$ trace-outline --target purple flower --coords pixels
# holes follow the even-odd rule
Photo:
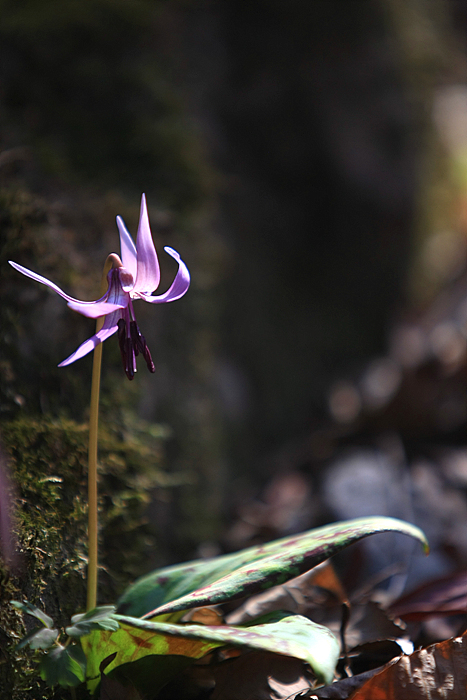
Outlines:
[[[79,359],[89,353],[99,344],[115,333],[117,333],[125,371],[129,379],[133,379],[136,369],[136,358],[141,352],[151,373],[155,371],[150,352],[136,322],[132,301],[139,299],[156,304],[177,300],[185,294],[190,284],[190,276],[187,268],[176,251],[169,247],[163,249],[179,263],[179,269],[171,286],[163,295],[151,296],[159,285],[160,277],[159,262],[152,238],[148,216],[145,196],[143,193],[137,239],[135,245],[121,217],[117,217],[117,224],[120,235],[121,258],[115,254],[111,255],[113,266],[108,275],[108,288],[104,296],[98,300],[89,302],[77,300],[65,293],[54,283],[14,262],[9,261],[14,268],[23,274],[51,288],[67,301],[69,307],[87,317],[94,318],[105,316],[103,326],[97,333],[80,345],[78,349],[58,366],[63,367]]]

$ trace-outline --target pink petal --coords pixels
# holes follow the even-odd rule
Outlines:
[[[125,308],[128,304],[115,304],[107,302],[94,302],[90,304],[89,303],[75,302],[68,302],[68,306],[75,311],[89,318],[98,318],[109,314],[119,309]]]
[[[63,298],[70,302],[86,305],[87,304],[94,304],[98,302],[93,301],[81,301],[74,298],[68,295],[55,284],[49,280],[12,261],[9,261],[9,264],[18,271],[28,277],[45,285],[50,288],[58,294]],[[107,296],[107,292],[102,298],[96,301],[100,301]]]
[[[127,229],[123,220],[119,215],[116,220],[120,236],[121,258],[123,265],[133,278],[133,282],[135,281],[137,272],[137,253],[135,245],[131,236]],[[124,288],[127,292],[129,289]]]
[[[107,327],[105,326],[94,335],[79,346],[78,349],[58,365],[58,367],[63,367],[68,365],[83,357],[94,349],[99,343],[103,342],[117,331],[117,324],[116,323]],[[119,320],[117,316],[114,320],[115,321]]]
[[[149,294],[159,287],[160,273],[158,260],[151,233],[149,222],[145,195],[143,193],[142,198],[139,224],[136,243],[137,257],[137,271],[135,284],[132,291]]]
[[[185,264],[181,259],[179,254],[173,249],[167,246],[163,249],[179,263],[179,268],[176,276],[171,286],[163,295],[153,296],[142,294],[137,295],[141,298],[150,303],[161,303],[170,302],[178,299],[186,293],[190,285],[190,274]]]

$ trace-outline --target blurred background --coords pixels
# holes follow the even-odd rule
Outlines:
[[[128,537],[145,521],[140,562],[122,563],[109,535],[104,544],[106,566],[111,570],[119,560],[121,584],[155,566],[230,550],[335,520],[374,514],[398,516],[424,527],[434,549],[430,559],[414,559],[412,544],[394,536],[355,551],[347,576],[354,581],[392,564],[415,562],[408,574],[410,585],[460,569],[467,563],[466,341],[467,337],[467,9],[464,2],[440,0],[290,0],[93,0],[1,1],[0,80],[0,404],[4,449],[16,465],[24,464],[24,435],[43,435],[87,424],[92,356],[61,370],[56,366],[94,331],[92,322],[70,311],[62,299],[8,267],[9,258],[44,275],[78,298],[97,299],[106,254],[119,250],[115,215],[120,214],[135,236],[141,193],[145,192],[165,290],[176,272],[173,260],[162,251],[165,244],[178,250],[192,274],[192,287],[184,299],[164,306],[136,305],[138,323],[152,351],[157,371],[151,376],[142,363],[131,385],[124,375],[115,337],[105,342],[102,399],[103,426],[112,432],[103,460],[103,510],[115,508]],[[40,466],[53,481],[61,468],[51,441]],[[126,521],[124,503],[138,501],[137,520]],[[130,446],[133,455],[131,484],[125,475]],[[30,464],[39,449],[31,437]],[[119,479],[124,485],[118,496],[112,490]]]

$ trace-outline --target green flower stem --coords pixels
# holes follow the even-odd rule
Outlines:
[[[88,462],[88,561],[87,584],[87,611],[95,608],[97,603],[98,557],[98,504],[97,471],[98,432],[99,398],[102,355],[102,342],[94,348],[90,407]],[[109,255],[104,266],[101,287],[101,296],[105,293],[107,286],[107,275],[114,263],[114,255]],[[96,326],[96,333],[101,329],[104,321],[103,317],[97,319]]]

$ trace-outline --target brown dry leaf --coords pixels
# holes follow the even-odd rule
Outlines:
[[[348,700],[352,692],[359,688],[373,676],[382,669],[379,668],[341,680],[314,690],[308,691],[304,694],[297,696],[293,700]]]
[[[331,562],[330,561],[326,561],[312,569],[311,575],[307,580],[308,585],[318,586],[323,589],[331,593],[339,603],[345,604],[349,603],[347,595],[341,582]]]
[[[429,582],[423,585],[392,603],[389,609],[390,613],[405,620],[417,620],[439,615],[448,615],[465,614],[467,610],[467,571],[461,571]]]
[[[347,649],[351,649],[359,645],[380,640],[404,638],[405,634],[405,625],[399,625],[390,619],[385,611],[375,601],[367,601],[366,603],[350,606],[350,617],[345,629],[345,643]],[[327,626],[339,638],[342,621],[342,606],[336,606],[332,608],[322,608],[316,607],[307,611],[307,615],[315,622]]]
[[[341,616],[341,603],[347,603],[347,596],[330,562],[324,562],[311,570],[289,581],[285,584],[274,587],[264,592],[250,597],[238,608],[226,617],[228,624],[242,624],[258,617],[277,610],[285,610],[293,613],[306,615],[311,608],[328,609],[337,607],[339,619]]]
[[[205,607],[194,608],[185,614],[182,619],[183,622],[194,622],[205,625],[214,626],[224,625],[223,618],[219,611],[214,607],[205,606]]]
[[[243,604],[233,611],[226,615],[226,623],[232,625],[239,625],[244,624],[256,618],[277,610],[284,610],[299,615],[302,607],[301,601],[297,601],[296,596],[291,595],[290,591],[283,585],[272,588],[262,593],[249,597]]]
[[[238,658],[218,664],[212,670],[216,685],[210,700],[281,700],[310,689],[312,682],[312,676],[303,662],[294,658],[268,652],[252,652],[243,655]]]
[[[358,675],[368,670],[377,668],[381,669],[392,660],[397,659],[404,653],[404,648],[398,640],[392,639],[384,639],[365,643],[354,648],[348,652],[348,663],[352,673]]]
[[[467,636],[463,635],[428,647],[408,656],[403,656],[398,660],[385,667],[382,671],[374,676],[352,695],[349,700],[467,700]]]
[[[346,641],[348,648],[379,640],[394,639],[403,637],[405,633],[404,625],[397,623],[389,618],[386,612],[375,601],[367,601],[366,603],[352,606],[350,619],[346,632]]]

